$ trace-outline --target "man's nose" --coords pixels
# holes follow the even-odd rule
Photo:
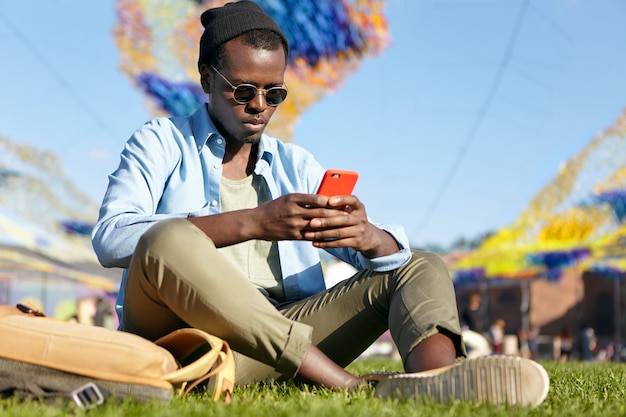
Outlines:
[[[248,105],[255,109],[261,111],[268,107],[267,102],[265,96],[265,91],[261,89],[259,89],[256,94],[254,98],[250,101]]]

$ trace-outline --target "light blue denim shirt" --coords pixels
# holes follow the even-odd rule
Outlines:
[[[207,112],[206,106],[202,106],[190,117],[157,118],[147,123],[135,132],[125,145],[118,168],[109,177],[109,182],[92,236],[92,243],[99,260],[104,266],[127,268],[132,254],[140,237],[147,229],[160,220],[177,217],[184,218],[210,215],[220,213],[220,181],[222,173],[222,161],[225,150],[225,140],[218,132]],[[297,145],[283,142],[264,134],[261,139],[255,173],[265,179],[273,199],[288,193],[315,193],[325,170],[309,152]],[[286,301],[293,301],[307,297],[325,288],[318,249],[307,241],[279,241],[278,245]],[[376,224],[393,236],[401,248],[400,252],[384,257],[370,259],[349,248],[327,250],[333,255],[359,269],[372,269],[378,271],[393,270],[408,262],[411,256],[408,239],[401,226]],[[126,273],[125,269],[115,308],[121,321]]]

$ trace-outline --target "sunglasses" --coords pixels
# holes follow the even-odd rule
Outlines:
[[[231,83],[225,76],[212,65],[211,68],[225,81],[226,81],[233,90],[233,97],[234,101],[240,104],[247,104],[255,98],[259,92],[264,95],[267,105],[274,107],[277,106],[285,100],[288,92],[285,87],[272,87],[268,89],[260,89],[251,84],[240,84],[236,86]]]

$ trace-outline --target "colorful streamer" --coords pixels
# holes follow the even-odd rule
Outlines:
[[[64,169],[57,155],[0,136],[0,244],[16,246],[38,252],[54,259],[69,263],[78,262],[97,262],[87,230],[95,223],[98,211],[98,205],[76,187],[64,173]]]
[[[545,278],[557,281],[565,268],[578,268],[604,274],[613,279],[621,279],[626,276],[626,161],[626,109],[614,124],[591,140],[579,154],[563,165],[554,179],[535,196],[526,209],[510,226],[503,228],[484,241],[480,247],[457,260],[450,268],[456,281],[466,283],[473,271],[485,271],[482,280],[505,278],[514,279]]]
[[[383,13],[384,1],[360,0],[257,0],[258,4],[276,20],[290,42],[290,57],[286,74],[286,83],[293,92],[285,103],[280,106],[268,128],[268,133],[287,141],[292,139],[299,115],[325,95],[337,89],[345,78],[355,71],[364,57],[381,52],[389,43],[388,25]],[[199,17],[204,10],[223,5],[227,1],[217,0],[192,1],[188,0],[116,0],[117,23],[113,32],[121,55],[121,68],[146,95],[150,109],[156,115],[187,115],[197,108],[206,98],[199,85],[197,66],[198,43],[202,30]]]

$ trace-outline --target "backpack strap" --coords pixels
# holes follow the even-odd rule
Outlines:
[[[164,380],[179,388],[178,394],[182,396],[186,395],[194,388],[209,379],[209,387],[213,386],[213,400],[218,401],[223,398],[225,403],[230,403],[232,398],[235,379],[235,364],[233,354],[227,342],[202,330],[193,328],[184,328],[175,331],[155,341],[156,344],[168,350],[181,365],[179,369],[163,376]]]

